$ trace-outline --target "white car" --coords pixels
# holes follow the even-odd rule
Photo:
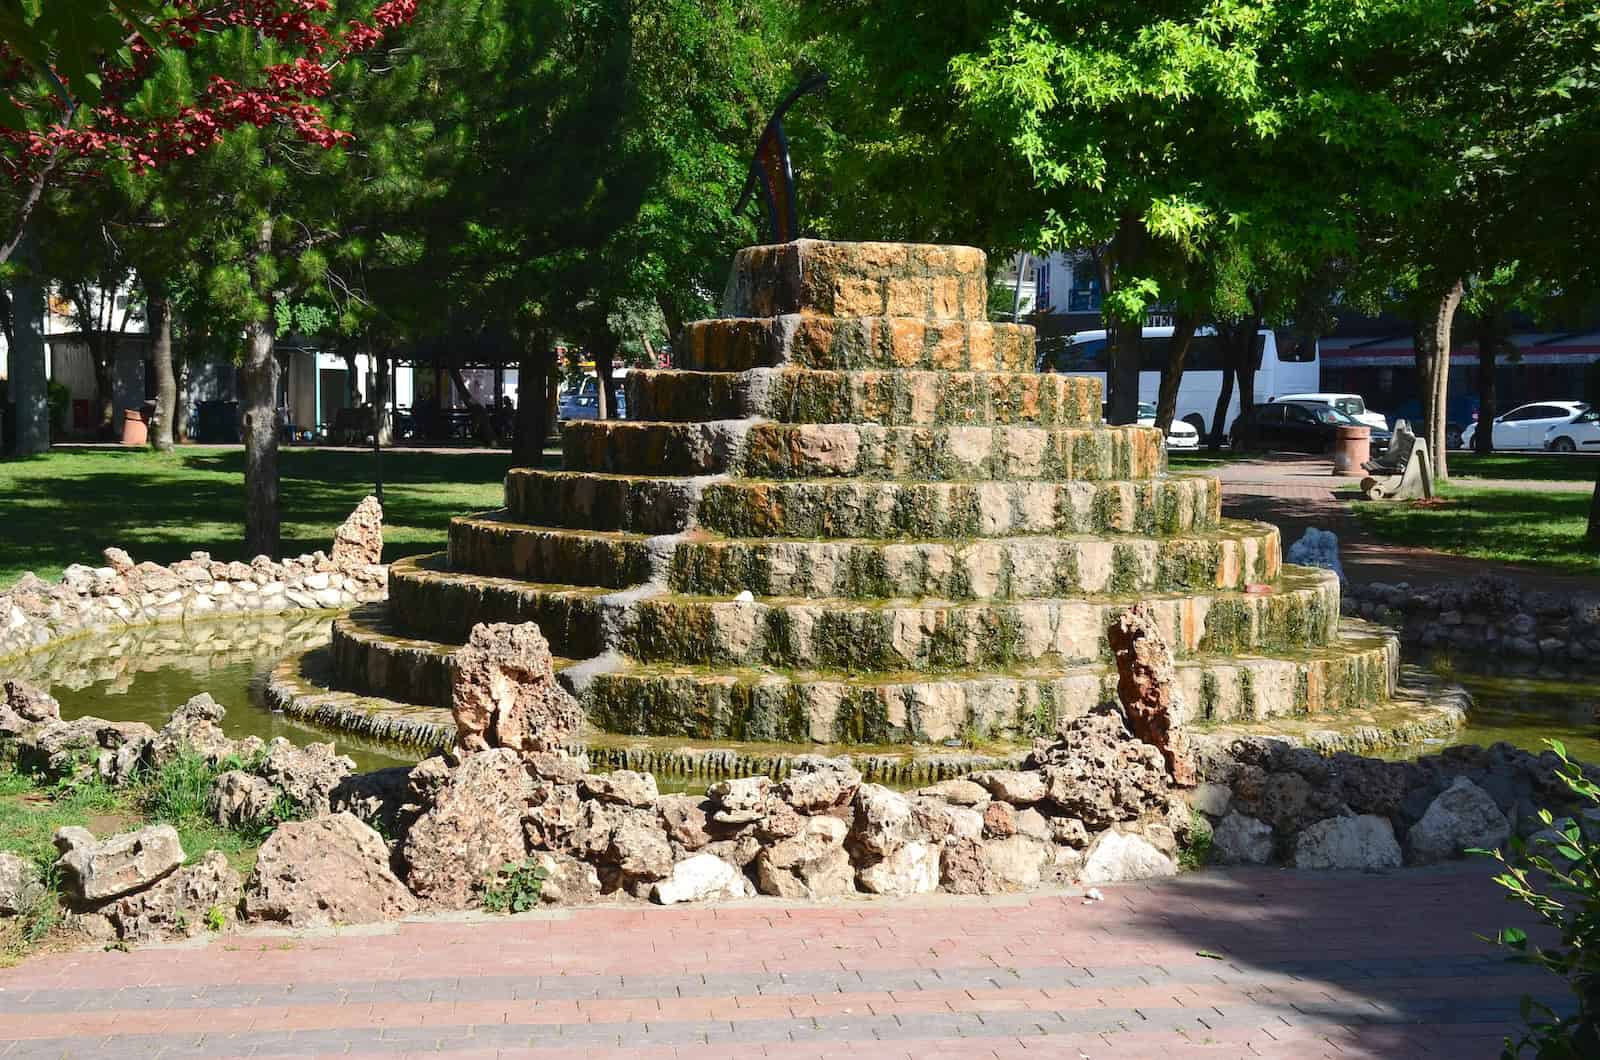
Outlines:
[[[1363,399],[1359,394],[1343,393],[1302,393],[1281,395],[1271,399],[1277,401],[1287,401],[1302,404],[1322,404],[1333,408],[1365,425],[1381,430],[1389,430],[1389,422],[1383,414],[1367,409]]]
[[[1581,412],[1565,423],[1548,428],[1545,434],[1544,448],[1556,452],[1566,453],[1581,452],[1600,452],[1600,409],[1590,408]]]
[[[1550,428],[1567,424],[1588,408],[1585,403],[1573,401],[1548,401],[1523,404],[1493,420],[1493,448],[1498,451],[1517,450],[1542,450],[1545,446],[1546,436]],[[1478,424],[1474,423],[1467,426],[1462,433],[1461,447],[1471,449]]]
[[[1192,424],[1179,420],[1174,420],[1165,442],[1167,450],[1197,450],[1200,445],[1200,435]],[[1157,410],[1154,403],[1140,402],[1138,426],[1155,427]]]

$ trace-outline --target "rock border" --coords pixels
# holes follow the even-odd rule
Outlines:
[[[1453,648],[1566,666],[1600,666],[1600,601],[1592,596],[1523,591],[1512,579],[1485,574],[1462,586],[1411,587],[1408,583],[1348,584],[1341,601],[1344,614],[1369,619],[1393,627],[1405,644],[1427,648]]]

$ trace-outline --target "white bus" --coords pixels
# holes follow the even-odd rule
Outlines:
[[[1211,427],[1224,376],[1222,351],[1213,328],[1200,328],[1191,341],[1179,390],[1175,420],[1190,423],[1204,439]],[[1257,369],[1254,381],[1254,400],[1259,404],[1283,394],[1317,391],[1320,371],[1316,343],[1308,351],[1280,350],[1273,331],[1264,328],[1258,332],[1255,347]],[[1107,365],[1106,330],[1090,330],[1038,340],[1038,370],[1097,377],[1104,383]],[[1145,327],[1142,332],[1139,401],[1153,403],[1158,399],[1162,370],[1167,362],[1168,345],[1173,327]],[[1240,393],[1236,384],[1222,430],[1226,432],[1239,413]]]

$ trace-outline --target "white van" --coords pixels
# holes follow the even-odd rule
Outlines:
[[[1208,435],[1222,386],[1223,353],[1213,328],[1199,328],[1190,343],[1179,391],[1175,419],[1192,425],[1202,438]],[[1257,370],[1254,385],[1255,402],[1262,403],[1282,394],[1314,391],[1321,380],[1317,345],[1313,343],[1309,352],[1281,351],[1271,329],[1260,329],[1256,341]],[[1107,362],[1105,329],[1098,329],[1039,340],[1037,369],[1105,379]],[[1158,399],[1161,373],[1167,362],[1167,347],[1174,329],[1169,327],[1145,327],[1142,332],[1139,401],[1154,402]],[[1240,395],[1236,384],[1222,428],[1225,432],[1238,415]]]

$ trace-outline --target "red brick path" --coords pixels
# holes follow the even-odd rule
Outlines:
[[[1515,1018],[1520,995],[1563,996],[1555,978],[1506,963],[1498,951],[1474,938],[1515,918],[1481,865],[1376,876],[1214,870],[1166,882],[1103,888],[1105,901],[1086,905],[1080,896],[801,905],[761,900],[709,908],[610,907],[469,922],[412,922],[389,929],[298,937],[255,933],[218,938],[203,946],[52,955],[0,972],[0,1056],[303,1055],[331,1053],[623,1058],[900,1058],[1375,1057],[1493,1057]]]

